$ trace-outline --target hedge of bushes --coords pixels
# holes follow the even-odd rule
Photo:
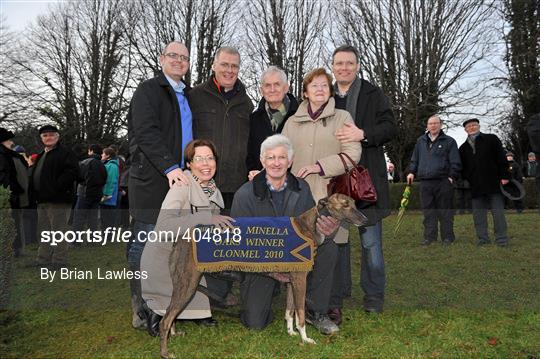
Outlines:
[[[9,297],[9,293],[13,253],[12,252],[12,244],[15,234],[15,227],[11,212],[9,201],[9,190],[1,186],[0,187],[0,309],[4,309],[7,308]]]
[[[523,183],[526,194],[523,200],[525,208],[537,208],[537,198],[536,187],[534,178],[525,178]],[[405,183],[391,183],[390,188],[391,208],[395,210],[399,208],[403,192],[406,185]],[[417,210],[421,209],[420,202],[419,182],[415,182],[412,187],[407,209]]]

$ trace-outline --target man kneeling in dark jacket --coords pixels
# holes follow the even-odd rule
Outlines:
[[[279,134],[268,137],[261,145],[261,160],[264,170],[257,174],[252,181],[244,184],[235,194],[232,205],[231,216],[235,217],[248,216],[253,217],[284,216],[293,217],[301,214],[315,205],[309,186],[305,180],[297,178],[288,172],[288,168],[292,165],[293,151],[291,143],[287,137]],[[277,281],[268,276],[262,274],[246,273],[245,278],[241,285],[241,294],[243,305],[241,316],[241,321],[247,328],[262,329],[272,322],[273,316],[271,306],[273,293]],[[325,242],[319,246],[313,271],[308,278],[308,291],[306,297],[306,302],[315,302],[319,299],[313,289],[324,281],[320,277],[325,275],[324,270],[327,254],[333,235],[339,226],[338,222],[331,217],[322,216],[318,219],[317,226],[318,231],[326,236]],[[334,325],[327,331],[334,332],[340,329],[328,319],[328,325]]]

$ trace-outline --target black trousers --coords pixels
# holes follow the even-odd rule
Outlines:
[[[453,205],[453,194],[454,188],[447,177],[442,179],[424,180],[420,181],[420,195],[421,203],[424,215],[424,240],[432,241],[436,241],[438,236],[438,228],[440,223],[441,240],[446,241],[454,241],[455,237],[453,229],[454,210]]]

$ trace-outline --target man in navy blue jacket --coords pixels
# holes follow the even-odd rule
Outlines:
[[[406,183],[411,184],[416,177],[420,180],[421,202],[424,215],[424,236],[423,245],[428,245],[437,240],[438,234],[438,222],[440,224],[442,244],[449,245],[455,240],[453,228],[454,211],[453,206],[453,185],[459,175],[461,168],[461,161],[456,141],[442,132],[442,119],[437,114],[429,118],[427,122],[427,132],[418,138],[412,156]]]

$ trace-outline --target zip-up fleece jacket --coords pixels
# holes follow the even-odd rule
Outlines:
[[[446,178],[450,177],[455,180],[459,177],[462,166],[459,152],[456,141],[451,137],[445,134],[441,131],[433,143],[427,133],[419,137],[417,141],[411,158],[411,162],[409,168],[409,173],[413,173],[418,180],[424,180]]]

